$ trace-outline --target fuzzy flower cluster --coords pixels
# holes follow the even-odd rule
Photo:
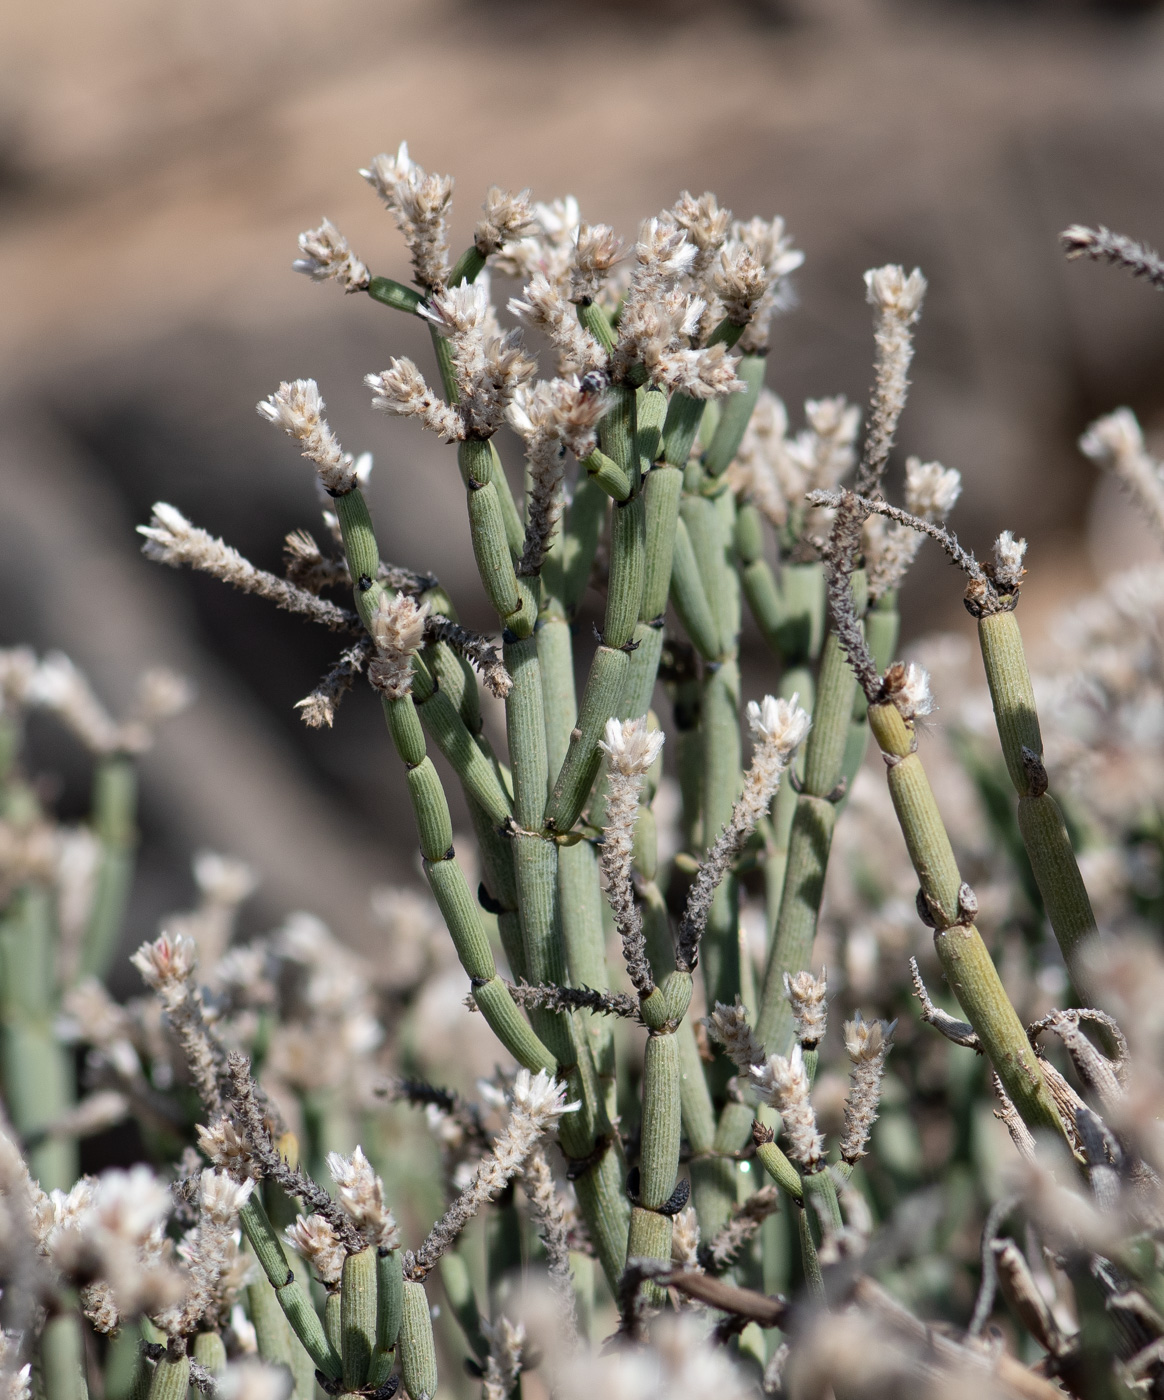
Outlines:
[[[1004,531],[997,538],[993,547],[993,560],[992,575],[995,586],[1001,595],[1017,594],[1026,572],[1023,562],[1028,544],[1025,539],[1016,539],[1010,531]]]
[[[865,272],[867,300],[875,308],[876,378],[871,416],[864,457],[858,484],[862,491],[869,492],[878,488],[893,442],[897,424],[904,406],[909,383],[908,372],[913,353],[912,327],[920,315],[927,284],[920,270],[916,268],[907,276],[901,266],[887,265]]]
[[[198,955],[196,943],[188,934],[163,932],[156,940],[142,944],[130,959],[148,986],[158,994],[167,1010],[185,997],[187,985],[197,966]]]
[[[406,1276],[422,1280],[456,1239],[467,1222],[489,1201],[496,1198],[519,1172],[542,1137],[554,1131],[565,1114],[578,1111],[580,1101],[567,1102],[565,1085],[543,1070],[534,1075],[523,1067],[516,1074],[510,1092],[510,1113],[490,1152],[479,1161],[471,1178],[442,1218],[434,1225],[424,1243],[406,1262]]]
[[[345,238],[329,220],[325,218],[317,229],[302,232],[299,236],[299,246],[303,256],[293,264],[293,268],[316,281],[336,280],[347,293],[366,291],[370,282],[370,274],[367,267],[352,252]]]
[[[840,1144],[840,1153],[845,1162],[854,1163],[864,1156],[871,1128],[877,1118],[885,1060],[890,1048],[896,1021],[889,1023],[878,1020],[866,1022],[857,1011],[853,1020],[845,1023],[845,1046],[852,1064],[850,1086],[845,1104],[844,1129]]]
[[[486,258],[500,251],[502,247],[516,239],[520,239],[534,232],[537,226],[528,188],[514,194],[495,185],[489,188],[483,206],[483,217],[478,220],[474,232],[474,245],[478,253]]]
[[[440,288],[447,283],[449,272],[447,225],[454,185],[452,177],[427,173],[409,157],[407,142],[402,142],[394,156],[383,153],[376,156],[360,174],[373,188],[393,215],[409,249],[417,283],[424,288]]]
[[[18,1337],[0,1330],[0,1400],[32,1400],[31,1363],[20,1364],[20,1350]]]
[[[497,431],[517,390],[535,376],[537,365],[521,347],[519,331],[500,332],[490,301],[488,279],[481,275],[475,282],[435,291],[419,311],[449,343],[458,400],[455,410],[439,411],[418,368],[409,360],[394,360],[392,369],[379,375],[368,375],[365,381],[375,392],[375,404],[393,414],[418,417],[423,425],[447,438],[487,438]],[[459,421],[454,430],[453,413]]]
[[[282,382],[277,390],[255,406],[260,415],[282,429],[300,444],[303,455],[314,463],[321,483],[332,495],[343,495],[355,488],[358,483],[353,457],[342,450],[324,415],[325,404],[314,379]]]
[[[786,995],[790,1004],[796,1029],[797,1040],[805,1050],[815,1049],[824,1038],[827,1024],[827,973],[823,968],[819,979],[806,969],[793,974],[785,972],[783,980]]]
[[[522,296],[509,299],[508,309],[522,324],[540,331],[546,336],[556,355],[558,375],[585,374],[606,369],[607,351],[593,333],[582,325],[578,318],[576,305],[566,296],[561,286],[539,271],[524,286]]]
[[[929,715],[935,708],[929,675],[925,669],[916,662],[904,663],[895,663],[887,669],[883,682],[885,698],[892,702],[907,722]]]
[[[728,478],[737,494],[753,503],[778,531],[790,522],[790,512],[800,513],[804,496],[811,490],[833,490],[857,460],[855,445],[860,423],[860,409],[841,396],[804,403],[806,427],[791,438],[785,404],[767,388],[761,391]],[[805,517],[804,528],[809,534],[822,532],[831,513],[816,508]]]
[[[409,595],[381,593],[369,627],[377,651],[368,668],[371,684],[391,699],[400,699],[410,693],[412,684],[412,659],[423,644],[425,625],[429,612],[428,604],[418,605]]]
[[[700,250],[684,229],[667,216],[645,220],[633,250],[633,267],[618,327],[618,338],[610,365],[613,378],[623,383],[641,366],[652,383],[670,392],[681,392],[693,398],[708,399],[743,390],[743,384],[735,374],[737,359],[720,343],[702,349],[698,346],[708,302],[690,287]]]
[[[725,1052],[741,1073],[747,1073],[752,1067],[761,1065],[765,1058],[764,1046],[757,1040],[748,1019],[748,1010],[737,998],[731,1006],[718,1001],[706,1021],[707,1030],[710,1037],[723,1046]]]
[[[208,1168],[201,1173],[198,1192],[199,1219],[196,1226],[186,1232],[176,1251],[185,1265],[185,1284],[182,1299],[157,1316],[158,1325],[171,1337],[190,1336],[200,1325],[223,1326],[241,1289],[250,1281],[253,1261],[240,1252],[237,1234],[238,1214],[253,1193],[254,1181],[236,1182],[227,1174]]]
[[[139,754],[151,747],[155,725],[187,709],[193,698],[193,688],[185,678],[163,667],[149,669],[139,678],[134,705],[129,715],[120,723],[112,717],[95,692],[89,680],[68,656],[60,652],[49,652],[40,660],[30,648],[20,647],[0,650],[0,715],[36,708],[53,713],[92,754]]]
[[[357,1146],[349,1158],[335,1151],[327,1155],[328,1169],[337,1188],[337,1200],[367,1242],[379,1248],[392,1249],[398,1247],[400,1236],[396,1221],[384,1201],[383,1183],[372,1167],[361,1147]]]
[[[708,919],[714,894],[760,819],[768,809],[790,762],[812,725],[796,694],[789,700],[766,695],[761,702],[749,701],[746,712],[754,744],[752,760],[743,780],[743,791],[733,806],[731,818],[716,837],[698,871],[688,895],[677,944],[678,966],[692,970],[696,964],[699,942]]]
[[[906,524],[873,515],[863,525],[863,544],[871,598],[879,598],[901,585],[925,538],[923,534]],[[935,524],[943,524],[960,496],[962,487],[961,474],[955,469],[947,469],[937,462],[923,463],[919,458],[911,456],[906,461],[905,508],[921,520]]]
[[[529,577],[539,573],[560,520],[565,503],[564,482],[567,450],[581,461],[596,447],[596,427],[607,407],[605,395],[574,375],[520,388],[507,408],[507,421],[525,444],[529,478],[525,543],[516,571]]]
[[[599,297],[612,271],[622,254],[622,243],[612,228],[604,224],[580,224],[577,231],[569,284],[569,300],[577,305],[591,303]]]
[[[818,1131],[816,1116],[809,1097],[809,1082],[800,1043],[794,1046],[790,1058],[772,1053],[764,1064],[752,1066],[749,1071],[757,1091],[762,1099],[780,1112],[789,1157],[806,1171],[811,1173],[822,1169],[825,1164],[823,1135]]]
[[[1091,460],[1112,473],[1140,505],[1159,534],[1164,534],[1164,472],[1160,463],[1148,453],[1140,424],[1132,410],[1124,407],[1096,420],[1079,439],[1079,448]]]
[[[317,1213],[309,1216],[297,1215],[296,1220],[284,1232],[284,1241],[310,1265],[319,1281],[330,1291],[338,1287],[341,1281],[344,1261],[348,1254],[329,1219]]]
[[[147,1166],[139,1165],[126,1171],[113,1169],[96,1178],[84,1176],[68,1193],[58,1190],[47,1195],[29,1182],[34,1233],[38,1249],[63,1278],[82,1284],[82,1307],[98,1331],[114,1332],[123,1319],[170,1308],[192,1282],[178,1273],[166,1257],[165,1225],[172,1208],[170,1193]]]
[[[136,528],[145,539],[142,552],[148,559],[175,568],[186,567],[206,573],[235,588],[266,598],[281,608],[298,613],[334,631],[346,631],[353,616],[334,604],[287,580],[257,568],[238,551],[192,523],[176,508],[164,502],[156,502],[152,508],[150,524]],[[360,482],[358,462],[353,469],[353,484]]]

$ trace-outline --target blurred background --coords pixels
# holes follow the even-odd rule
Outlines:
[[[307,731],[292,709],[339,649],[330,639],[256,600],[143,561],[133,529],[160,498],[274,570],[286,530],[319,525],[311,470],[253,408],[282,378],[317,377],[344,446],[376,454],[371,498],[386,558],[440,575],[470,623],[490,625],[478,593],[453,455],[410,425],[372,414],[361,376],[402,352],[428,364],[427,336],[405,317],[291,273],[297,233],[330,216],[375,273],[408,279],[400,238],[356,170],[405,137],[420,164],[457,177],[454,249],[465,243],[487,185],[531,186],[536,199],[576,194],[585,219],[613,223],[624,236],[683,190],[713,189],[739,216],[782,214],[806,255],[796,306],[776,331],[768,378],[798,427],[803,399],[842,392],[863,403],[871,375],[871,324],[860,274],[887,260],[923,267],[930,284],[900,448],[961,469],[966,489],[953,523],[980,553],[1003,526],[1032,540],[1023,627],[1033,634],[1106,571],[1129,562],[1122,502],[1075,451],[1075,437],[1095,414],[1129,403],[1151,433],[1164,425],[1164,302],[1115,270],[1063,262],[1055,236],[1069,222],[1103,223],[1150,242],[1164,241],[1164,14],[1154,6],[993,0],[726,0],[719,4],[458,3],[454,0],[199,0],[180,6],[130,0],[95,6],[60,0],[52,6],[8,6],[0,55],[0,263],[8,274],[0,332],[0,643],[66,649],[116,709],[146,666],[166,662],[194,678],[199,702],[166,728],[145,765],[144,847],[127,943],[151,936],[160,913],[191,902],[190,852],[206,845],[246,858],[264,881],[247,917],[259,925],[292,907],[315,911],[357,947],[373,947],[372,887],[413,877],[411,818],[373,696],[353,693],[331,731]],[[903,598],[908,636],[963,624],[959,586],[927,546]],[[87,811],[88,764],[49,723],[33,732],[34,758],[65,817]],[[765,679],[754,659],[748,694]]]

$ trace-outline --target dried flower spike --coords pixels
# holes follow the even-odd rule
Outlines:
[[[343,451],[323,415],[325,405],[315,381],[308,379],[281,383],[276,391],[256,406],[260,415],[281,428],[300,443],[304,455],[315,463],[321,483],[331,495],[344,495],[359,485],[353,458]]]
[[[819,979],[808,971],[801,971],[793,975],[785,971],[783,981],[796,1027],[797,1039],[805,1050],[815,1049],[824,1038],[827,1022],[827,972],[823,967]]]
[[[325,218],[319,228],[301,233],[298,241],[303,257],[293,263],[293,269],[317,281],[336,280],[349,293],[367,290],[370,280],[370,274],[366,266],[352,253],[346,240],[329,220]]]
[[[845,1045],[852,1064],[850,1088],[845,1105],[845,1126],[839,1150],[844,1161],[854,1163],[864,1156],[871,1128],[877,1118],[885,1060],[889,1051],[896,1022],[886,1023],[879,1020],[865,1022],[858,1011],[852,1021],[845,1023]]]
[[[751,1067],[761,1065],[765,1058],[764,1047],[756,1038],[748,1020],[748,1009],[738,999],[731,1005],[717,1002],[712,1012],[705,1020],[709,1036],[723,1046],[726,1053],[741,1073],[747,1073]]]
[[[429,611],[427,603],[418,606],[414,599],[405,594],[390,595],[385,593],[380,595],[369,629],[377,648],[376,656],[369,663],[368,672],[372,684],[391,699],[398,699],[410,693],[412,682],[412,658],[423,643],[425,622]]]
[[[816,1116],[809,1097],[809,1083],[800,1043],[794,1046],[790,1057],[772,1054],[765,1063],[749,1068],[756,1090],[764,1100],[781,1113],[783,1130],[787,1143],[790,1158],[808,1172],[820,1171],[824,1165],[824,1140],[817,1128]]]

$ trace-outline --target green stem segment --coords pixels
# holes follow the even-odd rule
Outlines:
[[[330,1343],[310,1299],[296,1280],[280,1243],[261,1203],[253,1195],[240,1210],[240,1225],[271,1286],[291,1328],[318,1369],[330,1380],[339,1380],[341,1375],[340,1357]]]
[[[481,921],[480,912],[453,852],[451,816],[440,778],[426,753],[424,736],[411,696],[407,695],[393,699],[385,697],[383,704],[387,724],[397,752],[408,767],[408,783],[426,875],[461,962],[473,984],[475,998],[490,1027],[518,1062],[535,1071],[542,1068],[553,1074],[558,1061],[529,1027],[497,973],[489,940]]]
[[[869,724],[887,762],[890,794],[921,888],[921,896],[935,928],[935,946],[947,978],[1010,1097],[1029,1128],[1065,1132],[1036,1056],[980,935],[966,911],[960,872],[925,771],[917,752],[914,732],[891,703],[881,703],[869,707]]]
[[[424,1286],[416,1282],[407,1281],[403,1283],[401,1324],[399,1342],[402,1380],[411,1400],[432,1400],[437,1388],[437,1362],[430,1310]]]
[[[117,954],[131,884],[136,833],[137,778],[134,763],[124,755],[113,755],[102,760],[95,770],[92,809],[93,829],[101,847],[93,903],[82,943],[78,971],[79,976],[105,978]]]
[[[1085,997],[1090,995],[1079,955],[1084,942],[1096,932],[1096,922],[1061,811],[1048,790],[1039,720],[1019,627],[1014,611],[1003,611],[981,618],[978,625],[980,646],[1006,765],[1018,797],[1018,825],[1044,905],[1074,984]]]
[[[344,1259],[341,1287],[341,1351],[343,1384],[350,1391],[359,1392],[367,1383],[377,1342],[377,1263],[375,1247],[369,1247]]]

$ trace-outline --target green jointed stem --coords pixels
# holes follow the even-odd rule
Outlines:
[[[683,468],[690,457],[704,412],[706,401],[694,399],[681,393],[675,393],[670,400],[663,429],[663,456],[668,463]]]
[[[289,1267],[282,1247],[261,1203],[253,1195],[240,1210],[240,1226],[275,1292],[276,1297],[292,1330],[318,1369],[332,1380],[338,1380],[341,1372],[340,1359],[328,1340],[321,1322],[309,1298],[300,1285]]]
[[[1009,775],[1017,794],[1025,797],[1031,790],[1031,775],[1023,760],[1023,749],[1041,761],[1043,747],[1034,694],[1016,616],[1012,610],[981,618],[978,626],[979,640],[998,731]]]
[[[424,1286],[419,1283],[406,1281],[403,1285],[403,1302],[399,1344],[402,1380],[411,1400],[431,1400],[437,1389],[437,1362],[430,1310]]]
[[[623,694],[618,713],[619,718],[639,718],[651,712],[653,695],[664,641],[664,627],[660,624],[640,622],[635,627],[633,638],[634,648],[630,654]]]
[[[156,1363],[149,1395],[150,1400],[187,1400],[190,1375],[190,1357],[184,1354],[176,1358],[164,1357]],[[57,1393],[50,1388],[48,1393],[56,1400]],[[66,1400],[67,1392],[60,1392],[62,1400]]]
[[[869,708],[869,722],[875,738],[892,765],[887,769],[890,793],[922,893],[935,926],[935,945],[948,981],[1020,1115],[1030,1128],[1064,1131],[1036,1057],[978,931],[959,909],[960,874],[925,771],[915,750],[916,738],[893,704],[877,704]]]
[[[725,661],[707,671],[701,701],[701,732],[703,744],[703,846],[708,850],[731,817],[733,806],[740,792],[739,668],[735,661]],[[717,1001],[731,1002],[739,988],[738,909],[738,881],[730,871],[715,892],[702,943],[701,958],[709,1005]]]
[[[516,828],[512,842],[526,976],[533,982],[564,984],[567,976],[558,882],[558,847],[540,833],[546,804],[548,765],[542,689],[536,638],[506,641],[506,665],[514,683],[505,705],[514,779],[514,813]],[[593,1155],[596,1135],[609,1132],[602,1091],[584,1038],[579,1037],[571,1017],[563,1013],[536,1009],[529,1018],[537,1034],[564,1069],[570,1094],[582,1100],[581,1112],[566,1116],[559,1131],[563,1151],[575,1160]],[[584,1217],[609,1278],[625,1248],[625,1202],[621,1197],[620,1157],[609,1149],[576,1183]],[[621,1232],[611,1238],[611,1227]]]
[[[617,1137],[595,1166],[581,1175],[574,1184],[580,1210],[607,1281],[612,1289],[616,1287],[625,1267],[630,1206],[625,1193],[626,1166]]]
[[[518,617],[523,608],[523,600],[505,533],[500,503],[495,486],[490,482],[468,488],[468,511],[473,549],[482,583],[490,602],[504,623],[518,635],[529,636],[534,624],[528,616]]]
[[[423,726],[456,773],[468,797],[477,802],[496,826],[504,826],[512,816],[511,802],[496,771],[446,693],[435,686],[434,677],[420,657],[414,659],[413,695]]]
[[[664,1033],[649,1036],[645,1052],[642,1095],[643,1113],[640,1158],[639,1205],[632,1212],[628,1235],[628,1256],[670,1259],[672,1226],[670,1218],[658,1213],[674,1189],[679,1159],[681,1120],[680,1087],[680,1051],[674,1034]]]
[[[598,425],[599,446],[627,475],[636,494],[638,489],[639,463],[636,439],[636,390],[627,386],[615,384],[608,392],[610,406]]]
[[[827,1168],[818,1172],[806,1174],[802,1180],[805,1201],[811,1201],[818,1218],[822,1222],[827,1217],[833,1229],[838,1231],[844,1228],[835,1184]]]
[[[40,1360],[46,1396],[54,1400],[87,1400],[88,1390],[85,1374],[84,1345],[79,1313],[70,1310],[59,1313],[46,1322],[40,1340]],[[186,1400],[186,1391],[182,1389],[180,1400]],[[175,1392],[166,1391],[167,1397]]]
[[[376,1265],[376,1293],[377,1305],[375,1347],[369,1374],[369,1385],[382,1386],[392,1372],[403,1310],[403,1282],[401,1258],[397,1250],[378,1249]]]
[[[644,591],[646,510],[644,496],[640,493],[628,501],[614,506],[611,521],[611,553],[608,591],[603,630],[603,643],[609,647],[622,648],[631,640],[635,623],[639,620]]]
[[[580,461],[580,466],[584,468],[590,481],[615,502],[625,502],[632,492],[632,481],[626,471],[600,449],[596,448]]]
[[[597,748],[607,720],[618,713],[629,663],[628,653],[600,644],[595,653],[566,758],[556,778],[545,814],[546,825],[560,832],[569,831],[578,819],[588,798],[599,767],[602,752]]]
[[[610,498],[596,482],[583,476],[576,484],[571,503],[566,515],[560,562],[556,561],[554,552],[543,571],[543,581],[548,592],[559,596],[568,618],[573,616],[586,590]]]
[[[55,967],[57,935],[49,890],[30,884],[13,897],[0,923],[0,1065],[3,1073],[4,1099],[14,1127],[21,1136],[38,1138],[28,1152],[29,1170],[44,1190],[68,1190],[80,1174],[75,1139],[45,1136],[43,1132],[71,1106],[75,1098],[75,1075],[70,1052],[60,1043],[53,1027],[59,1006]]]
[[[338,1357],[342,1347],[342,1321],[341,1317],[342,1301],[339,1291],[329,1291],[324,1300],[323,1323],[325,1334],[330,1345]]]
[[[1042,741],[1032,687],[1015,612],[1008,611],[981,618],[978,625],[980,645],[1007,767],[1018,796],[1018,825],[1043,902],[1073,982],[1082,994],[1091,997],[1079,957],[1081,944],[1096,931],[1096,922],[1062,814],[1046,787],[1046,771],[1042,764]]]
[[[783,989],[783,975],[807,967],[815,938],[836,815],[836,804],[858,683],[832,631],[825,641],[813,710],[813,723],[805,749],[802,792],[798,795],[788,840],[788,853],[779,912],[767,962],[755,1032],[770,1052],[787,1053],[793,1037],[792,1015]],[[853,589],[859,612],[864,606],[864,575],[854,574]],[[743,1129],[742,1116],[728,1106],[738,1130]]]
[[[410,314],[417,314],[424,300],[423,296],[419,291],[388,278],[380,277],[372,277],[368,287],[368,295],[381,303]]]
[[[526,972],[533,982],[561,984],[566,980],[566,968],[561,935],[557,886],[557,847],[539,834],[546,801],[548,766],[542,687],[536,637],[506,643],[504,660],[514,684],[506,701],[507,726],[514,779],[514,818],[518,829],[512,840]],[[539,1010],[530,1018],[535,1028],[562,1065],[572,1065],[574,1058],[568,1019],[560,1013]]]
[[[671,582],[672,558],[681,498],[683,475],[679,469],[669,466],[659,466],[648,473],[644,481],[643,493],[645,504],[645,568],[639,619],[649,622],[661,617],[665,611]]]
[[[590,301],[577,304],[578,321],[599,341],[608,354],[615,348],[615,334],[608,315],[601,305]]]
[[[558,1061],[523,1017],[506,985],[500,977],[496,976],[489,981],[474,988],[474,999],[493,1032],[519,1063],[533,1072],[543,1069],[552,1074],[557,1070]]]
[[[506,701],[506,719],[514,787],[514,820],[523,831],[534,832],[540,831],[547,798],[548,776],[548,758],[544,712],[544,699],[536,638],[507,641],[505,645],[505,663],[513,683]]]
[[[388,727],[401,758],[408,764],[420,752],[420,760],[408,768],[408,785],[422,850],[424,870],[460,960],[474,987],[475,999],[491,1028],[509,1051],[527,1068],[552,1068],[557,1062],[524,1020],[503,983],[497,977],[492,951],[474,898],[453,853],[451,819],[443,787],[430,759],[423,752],[423,736],[409,715],[416,713],[410,695],[393,699],[385,698],[383,705]]]
[[[218,1332],[201,1332],[194,1337],[192,1351],[193,1358],[213,1377],[221,1377],[226,1373],[227,1357],[224,1341]]]
[[[460,1254],[454,1250],[450,1250],[440,1259],[439,1268],[442,1284],[451,1309],[458,1322],[468,1344],[478,1359],[483,1361],[489,1354],[489,1342],[483,1331],[480,1312],[466,1265]]]
[[[577,710],[573,663],[573,649],[569,623],[563,615],[556,599],[543,612],[536,634],[537,651],[544,703],[544,721],[548,771],[556,775],[565,759]]]
[[[723,624],[725,620],[722,591],[726,584],[725,553],[727,541],[723,539],[715,503],[705,497],[685,492],[681,504],[681,517],[686,527],[705,596],[715,628],[716,644],[713,655],[719,655],[735,646],[735,634],[725,635]]]
[[[807,1211],[802,1204],[795,1210],[802,1255],[806,1285],[811,1296],[817,1303],[823,1303],[825,1296],[823,1277]]]
[[[1096,922],[1062,813],[1051,794],[1044,793],[1037,796],[1021,796],[1018,803],[1018,823],[1046,911],[1062,951],[1070,976],[1077,989],[1092,1001],[1087,974],[1080,964],[1079,953],[1086,940],[1096,932]]]
[[[681,517],[676,523],[670,591],[671,601],[690,640],[705,661],[714,659],[719,654],[719,639],[716,624],[701,577],[688,528]]]
[[[448,285],[453,288],[464,282],[473,283],[486,264],[486,258],[472,243],[458,259],[450,273]]]
[[[92,813],[93,827],[100,849],[92,907],[82,941],[78,967],[79,978],[104,977],[112,965],[118,950],[132,878],[136,828],[137,781],[135,765],[124,755],[114,755],[100,760],[94,774]]]
[[[373,1355],[376,1345],[377,1319],[377,1289],[376,1249],[371,1246],[344,1259],[341,1287],[341,1350],[343,1383],[351,1391],[359,1391],[368,1380]]]
[[[664,1204],[674,1189],[679,1157],[680,1125],[680,1068],[678,1047],[673,1034],[653,1034],[648,1039],[644,1061],[642,1142],[640,1162],[640,1198],[645,1209],[656,1210]]]
[[[592,845],[585,841],[558,849],[558,889],[570,985],[606,989],[610,984],[606,957],[601,890],[599,886],[597,856]],[[576,1021],[588,1041],[595,1069],[608,1100],[608,1112],[613,1110],[608,1096],[613,1093],[615,1081],[615,1054],[614,1029],[610,1018],[595,1013],[579,1012]]]
[[[662,433],[667,411],[668,401],[666,393],[653,386],[645,385],[636,390],[636,435],[641,470],[645,472],[659,459],[662,445]]]
[[[247,1286],[247,1313],[255,1329],[259,1355],[272,1365],[291,1367],[291,1348],[292,1336],[285,1316],[269,1280],[264,1275]]]
[[[732,394],[722,401],[720,416],[710,444],[703,456],[704,469],[712,476],[720,476],[735,458],[753,411],[763,383],[766,359],[763,355],[746,355],[741,358],[736,375],[745,382],[745,392]]]
[[[758,1143],[756,1149],[757,1157],[767,1173],[788,1195],[800,1202],[803,1198],[803,1186],[799,1173],[781,1149],[773,1141]]]
[[[356,487],[343,495],[335,498],[335,507],[342,535],[349,574],[352,579],[354,598],[362,620],[367,626],[374,614],[379,596],[385,590],[376,581],[380,563],[380,557],[370,514],[362,490]]]
[[[890,590],[873,601],[867,613],[865,621],[866,636],[870,652],[878,670],[883,672],[895,658],[900,628],[900,617],[897,590]]]
[[[589,843],[583,842],[558,849],[558,903],[570,985],[608,988],[602,906],[596,854]],[[557,599],[551,601],[537,632],[537,651],[542,683],[548,771],[556,774],[565,760],[576,715],[572,641],[568,624],[561,616]],[[576,1026],[588,1044],[609,1111],[614,1111],[609,1095],[613,1094],[615,1073],[613,1029],[608,1017],[581,1011],[575,1017]]]
[[[459,715],[469,733],[489,757],[489,751],[482,744],[482,724],[479,693],[475,676],[469,662],[458,654],[444,641],[426,646],[424,653],[426,661],[440,688],[448,697],[450,702]]]

